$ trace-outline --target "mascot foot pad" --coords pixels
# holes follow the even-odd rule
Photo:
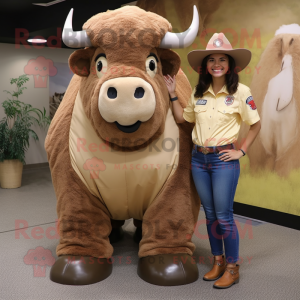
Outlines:
[[[198,269],[195,261],[190,255],[186,254],[163,254],[159,255],[155,255],[140,258],[138,264],[138,274],[140,278],[149,283],[162,286],[172,286],[188,284],[193,282],[197,280],[199,276]]]
[[[78,256],[64,255],[57,258],[55,263],[52,267],[50,273],[50,277],[51,281],[62,284],[67,285],[86,285],[98,282],[103,280],[107,278],[112,272],[112,262],[110,259],[102,258],[97,258],[89,256]]]

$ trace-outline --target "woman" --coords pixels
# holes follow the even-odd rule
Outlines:
[[[173,109],[173,113],[177,123],[190,122],[195,124],[192,134],[193,145],[191,166],[193,179],[205,212],[207,228],[212,253],[214,256],[214,264],[211,270],[204,275],[203,279],[208,281],[217,280],[213,287],[220,288],[227,288],[239,282],[239,238],[238,230],[233,218],[233,202],[240,171],[239,159],[246,154],[248,148],[253,142],[260,130],[260,119],[249,88],[239,82],[238,72],[244,69],[251,60],[251,52],[246,49],[232,49],[231,45],[223,33],[216,33],[210,40],[205,50],[196,50],[188,53],[188,60],[191,66],[200,74],[198,84],[193,91],[187,106],[183,110],[177,99],[175,90],[176,84],[175,75],[172,79],[169,75],[164,77],[171,98]],[[242,120],[250,125],[250,129],[240,148],[236,149],[234,144],[237,140]],[[226,261],[223,252],[223,240],[225,251]]]

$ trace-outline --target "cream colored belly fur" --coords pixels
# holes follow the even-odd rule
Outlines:
[[[131,218],[142,220],[144,212],[155,199],[162,189],[167,180],[174,174],[178,165],[179,155],[179,130],[170,108],[167,114],[164,133],[147,147],[138,151],[128,152],[116,151],[112,149],[98,137],[84,111],[79,93],[76,98],[71,122],[69,138],[69,147],[72,166],[75,171],[92,194],[99,198],[107,207],[111,215],[111,218],[117,220],[125,220]]]

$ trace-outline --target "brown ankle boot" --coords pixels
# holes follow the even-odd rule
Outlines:
[[[217,280],[213,286],[216,288],[227,288],[233,285],[234,284],[239,282],[239,266],[238,264],[234,267],[230,267],[227,265],[224,273],[222,277],[218,280]]]
[[[204,275],[203,280],[208,281],[212,281],[217,279],[224,273],[226,265],[224,257],[224,255],[222,255],[222,258],[218,260],[214,257],[214,264],[212,268],[209,272]]]

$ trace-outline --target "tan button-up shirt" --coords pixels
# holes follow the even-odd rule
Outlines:
[[[192,132],[192,138],[194,143],[200,146],[213,146],[230,144],[237,140],[242,120],[248,125],[252,125],[260,120],[254,101],[251,94],[250,88],[243,84],[239,83],[237,92],[233,95],[229,95],[226,85],[215,95],[211,85],[201,98],[194,98],[195,88],[193,91],[188,104],[183,113],[183,118],[190,123],[195,123],[195,126]]]

